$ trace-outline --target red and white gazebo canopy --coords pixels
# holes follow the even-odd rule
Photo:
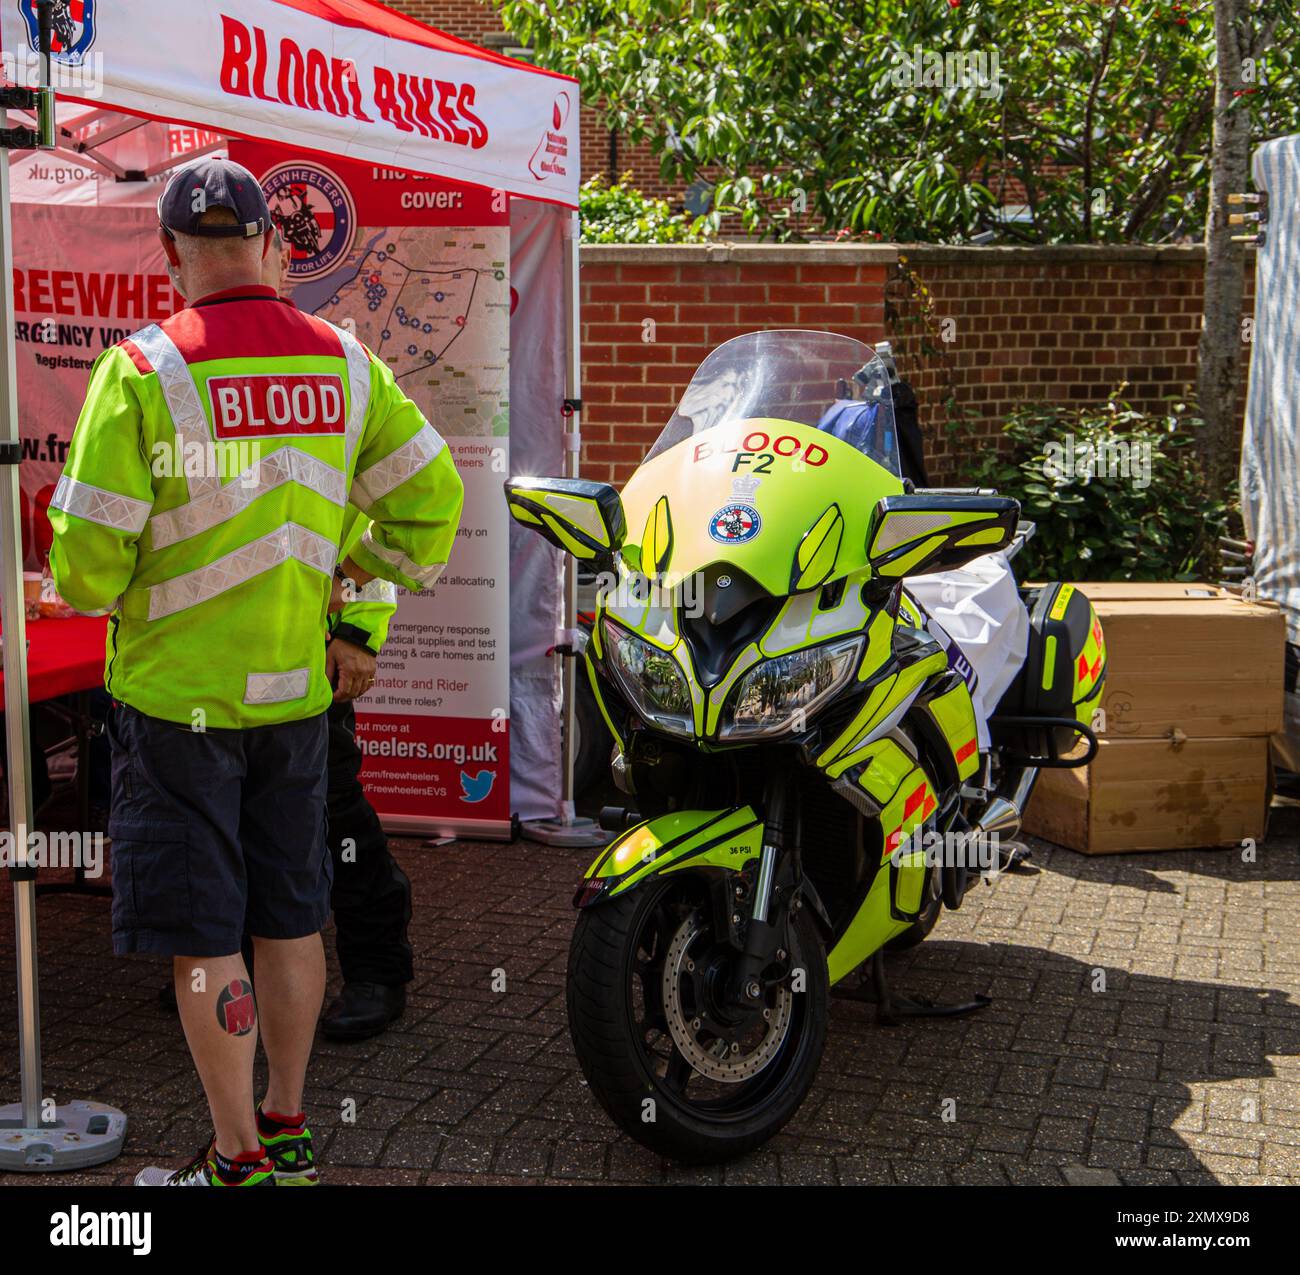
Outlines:
[[[509,195],[578,206],[578,89],[575,80],[499,55],[447,35],[369,0],[65,0],[57,30],[54,76],[59,96],[94,107],[195,126],[498,189]],[[30,84],[36,32],[34,0],[0,4],[0,43],[9,75]]]

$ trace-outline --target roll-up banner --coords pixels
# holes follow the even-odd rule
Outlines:
[[[464,362],[475,341],[490,340],[502,351],[508,339],[495,323],[508,321],[521,356],[508,371],[514,390],[513,430],[525,453],[515,456],[504,435],[494,433],[487,453],[481,423],[456,435],[447,410],[464,399],[406,375],[400,382],[453,447],[467,488],[465,529],[435,596],[457,598],[450,621],[426,597],[403,595],[378,680],[430,685],[378,686],[358,703],[369,759],[366,774],[373,799],[388,825],[421,831],[458,828],[489,835],[504,831],[511,810],[524,819],[555,816],[560,791],[557,663],[546,651],[563,636],[557,631],[560,556],[536,537],[507,526],[496,463],[542,474],[562,472],[562,431],[554,406],[563,395],[561,239],[565,213],[553,205],[513,200],[508,280],[479,280],[469,314],[476,322],[450,347],[443,371],[454,386],[486,378]],[[23,545],[27,570],[39,570],[51,538],[45,510],[60,472],[95,356],[124,335],[170,314],[183,303],[170,285],[156,234],[155,202],[161,182],[116,183],[72,159],[32,155],[18,165],[14,208],[16,336],[22,433]],[[458,234],[454,226],[429,226],[435,215],[469,221],[468,207],[489,223],[469,240],[480,263],[506,260],[505,251],[485,238],[508,233],[488,191],[475,203],[456,202],[466,189],[389,174],[372,192],[354,169],[335,164],[330,169],[368,218],[413,235],[421,221],[441,254]],[[374,335],[369,298],[354,321],[363,340],[383,346],[383,326]],[[509,575],[528,604],[507,625]],[[175,150],[183,152],[212,138],[172,130]],[[398,731],[371,732],[370,717],[399,716]],[[284,152],[266,151],[268,167],[284,162]],[[505,670],[507,634],[514,648],[511,673]],[[330,277],[332,285],[348,276],[342,263]],[[496,288],[495,309],[477,310]],[[488,629],[482,635],[447,631],[466,627]],[[510,395],[503,389],[498,400],[504,417]],[[322,236],[331,217],[321,208]],[[507,788],[508,761],[516,776]]]
[[[372,691],[357,703],[357,738],[366,760],[361,779],[385,826],[395,831],[500,836],[509,831],[509,521],[500,489],[509,465],[510,211],[506,193],[340,160],[326,164],[313,155],[232,140],[229,154],[259,177],[277,227],[293,250],[287,291],[296,306],[350,330],[390,367],[399,385],[447,442],[465,486],[464,514],[447,570],[431,590],[401,591]]]

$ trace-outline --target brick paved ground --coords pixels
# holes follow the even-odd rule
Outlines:
[[[347,1046],[318,1043],[307,1101],[331,1183],[561,1182],[1012,1183],[1297,1183],[1300,1177],[1300,880],[1295,816],[1251,866],[1223,852],[1197,852],[1091,859],[1035,843],[1037,875],[1013,875],[975,891],[919,950],[890,960],[900,988],[952,997],[988,990],[996,1003],[977,1017],[882,1028],[860,1002],[835,1000],[828,1049],[813,1093],[795,1120],[762,1151],[727,1167],[682,1173],[617,1134],[585,1090],[568,1041],[562,995],[572,888],[587,854],[529,846],[462,843],[431,851],[401,842],[398,855],[415,883],[416,980],[405,1020],[380,1040]],[[131,1117],[127,1151],[115,1164],[65,1181],[124,1182],[145,1162],[179,1163],[207,1137],[200,1094],[175,1020],[156,1005],[164,962],[110,956],[107,900],[47,895],[40,904],[46,1094],[113,1101]],[[11,908],[0,905],[0,1101],[16,1100]],[[939,1118],[943,1099],[956,1100],[956,1121]],[[507,991],[490,988],[494,969],[506,971]],[[355,1123],[341,1118],[347,1101],[355,1102]]]

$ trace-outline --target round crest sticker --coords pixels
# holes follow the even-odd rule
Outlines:
[[[82,66],[97,36],[97,0],[53,0],[51,7],[51,58],[68,66]],[[36,0],[18,0],[17,6],[25,24],[30,48],[35,52],[40,49],[38,9]]]
[[[723,507],[712,516],[709,527],[709,534],[715,541],[726,544],[736,544],[748,542],[758,535],[761,528],[761,519],[757,510],[749,504],[734,503]]]
[[[291,250],[290,281],[298,283],[323,276],[343,263],[352,247],[357,225],[355,207],[350,192],[338,177],[325,167],[310,161],[297,161],[276,166],[264,176],[261,183],[275,225]]]

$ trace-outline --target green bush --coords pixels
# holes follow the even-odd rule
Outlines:
[[[630,185],[630,174],[625,174],[616,185],[609,185],[602,174],[597,174],[580,187],[581,239],[589,243],[669,243],[696,242],[707,239],[708,219],[673,213],[667,201],[646,196]]]
[[[1205,578],[1217,572],[1217,537],[1225,531],[1230,507],[1223,496],[1209,493],[1192,439],[1199,422],[1179,403],[1168,416],[1145,414],[1118,400],[1100,406],[1075,409],[1046,405],[1029,406],[1015,412],[1003,426],[1010,449],[984,451],[968,466],[963,479],[1020,499],[1023,517],[1037,523],[1037,530],[1016,564],[1021,579],[1100,580],[1160,580]]]

